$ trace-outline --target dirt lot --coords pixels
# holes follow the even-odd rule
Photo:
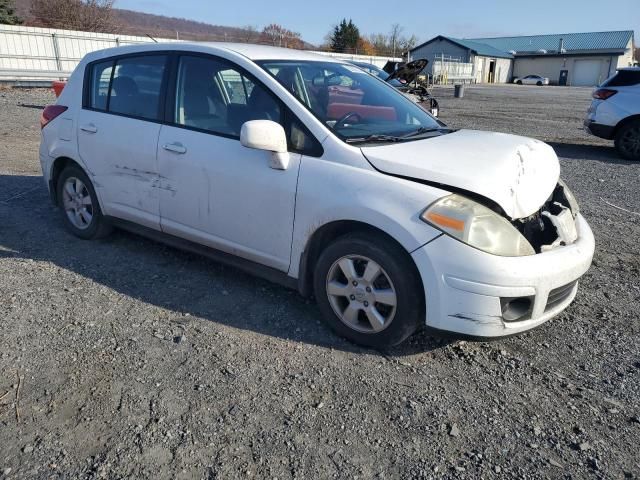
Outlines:
[[[589,102],[588,89],[502,86],[468,88],[464,99],[454,99],[450,89],[438,89],[443,119],[452,126],[520,133],[551,142],[561,157],[563,176],[575,192],[596,235],[597,250],[593,266],[583,280],[575,303],[562,315],[531,333],[490,343],[434,339],[421,332],[396,350],[382,353],[357,347],[334,336],[324,327],[315,305],[294,292],[185,253],[119,231],[104,242],[84,242],[67,234],[47,197],[37,162],[39,108],[53,99],[47,91],[0,91],[0,477],[17,478],[481,478],[638,478],[640,474],[640,323],[637,315],[640,303],[640,216],[617,207],[640,213],[640,164],[619,160],[608,143],[589,137],[581,131],[581,120]]]

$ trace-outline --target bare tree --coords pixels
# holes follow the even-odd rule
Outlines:
[[[100,32],[109,32],[113,30],[114,24],[112,8],[115,0],[33,0],[31,6],[31,13],[34,19],[33,23],[39,26],[54,28]]]
[[[270,24],[263,29],[262,36],[263,41],[272,45],[275,46],[290,48],[297,48],[299,49],[303,47],[303,43],[301,39],[301,35],[299,33],[291,31],[277,24]]]
[[[418,43],[418,39],[416,35],[412,35],[409,37],[401,37],[399,41],[399,44],[402,51],[403,55],[407,52],[414,48],[417,44]]]
[[[389,33],[389,41],[391,48],[392,52],[392,56],[395,57],[396,55],[396,50],[398,49],[402,33],[404,31],[404,27],[396,23],[397,24],[393,24]]]
[[[389,41],[388,36],[384,34],[379,33],[377,34],[373,34],[369,35],[368,39],[375,49],[378,55],[385,55],[389,54]]]
[[[240,41],[244,43],[253,43],[258,41],[260,34],[257,26],[253,25],[247,25],[242,28],[242,32],[240,35]]]

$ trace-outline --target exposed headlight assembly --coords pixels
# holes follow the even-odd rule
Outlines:
[[[457,194],[452,194],[436,201],[421,214],[421,219],[439,229],[445,233],[471,246],[491,254],[510,257],[532,255],[536,254],[533,248],[525,238],[508,220],[486,207],[472,200]]]
[[[579,211],[579,206],[577,200],[572,192],[563,180],[559,180],[558,183],[563,189],[564,195],[569,205],[569,207],[574,218],[578,215]]]

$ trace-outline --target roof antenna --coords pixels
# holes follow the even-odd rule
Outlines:
[[[153,37],[149,34],[147,32],[146,36],[152,40],[153,42],[158,43],[158,41]]]

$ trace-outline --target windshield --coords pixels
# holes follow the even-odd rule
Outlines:
[[[260,61],[260,65],[271,74],[320,120],[338,136],[349,143],[373,141],[395,141],[413,139],[415,134],[437,131],[444,129],[443,125],[418,106],[392,87],[355,66],[338,63],[317,61]]]

